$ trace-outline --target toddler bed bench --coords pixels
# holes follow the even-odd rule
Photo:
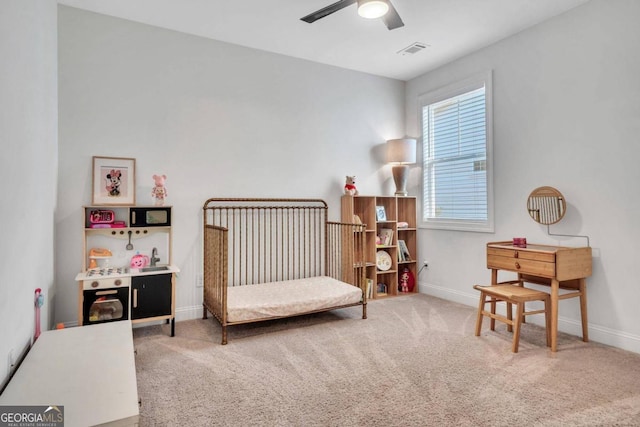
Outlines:
[[[210,198],[203,205],[204,236],[204,275],[203,320],[209,311],[222,325],[222,345],[227,343],[227,326],[301,315],[361,305],[362,318],[366,320],[366,306],[364,248],[365,225],[328,221],[328,207],[324,201],[315,199],[232,199]]]

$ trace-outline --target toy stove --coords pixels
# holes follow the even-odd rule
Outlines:
[[[86,278],[92,277],[93,278],[106,277],[116,275],[121,275],[129,273],[129,267],[107,267],[105,268],[101,268],[91,269],[86,272]]]

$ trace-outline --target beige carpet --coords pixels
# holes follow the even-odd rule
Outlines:
[[[559,334],[559,352],[552,354],[545,346],[543,328],[528,324],[524,326],[518,355],[510,352],[511,337],[501,323],[495,332],[489,332],[487,320],[481,337],[474,337],[475,309],[423,295],[414,295],[369,302],[367,320],[361,320],[361,309],[351,308],[322,314],[229,328],[229,345],[220,345],[220,326],[214,319],[177,322],[175,338],[168,337],[168,324],[134,329],[138,388],[142,402],[140,426],[640,426],[640,355],[593,343],[583,343],[579,337]]]

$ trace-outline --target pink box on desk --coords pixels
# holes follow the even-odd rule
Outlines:
[[[526,248],[527,244],[526,238],[522,237],[514,237],[513,240],[513,246],[517,247]]]

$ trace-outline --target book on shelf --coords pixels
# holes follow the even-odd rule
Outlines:
[[[368,278],[366,280],[366,291],[367,299],[369,299],[373,298],[373,280]]]
[[[409,251],[405,241],[403,240],[398,240],[398,260],[401,261],[411,261],[412,259]]]
[[[388,289],[386,284],[382,283],[378,283],[377,286],[377,295],[380,296],[385,296],[387,295],[387,291]]]
[[[381,228],[380,231],[379,235],[380,241],[380,245],[384,246],[388,246],[392,245],[393,241],[393,230],[388,228]]]
[[[398,242],[397,258],[398,262],[402,262],[406,261],[404,254],[400,248],[400,239]]]

